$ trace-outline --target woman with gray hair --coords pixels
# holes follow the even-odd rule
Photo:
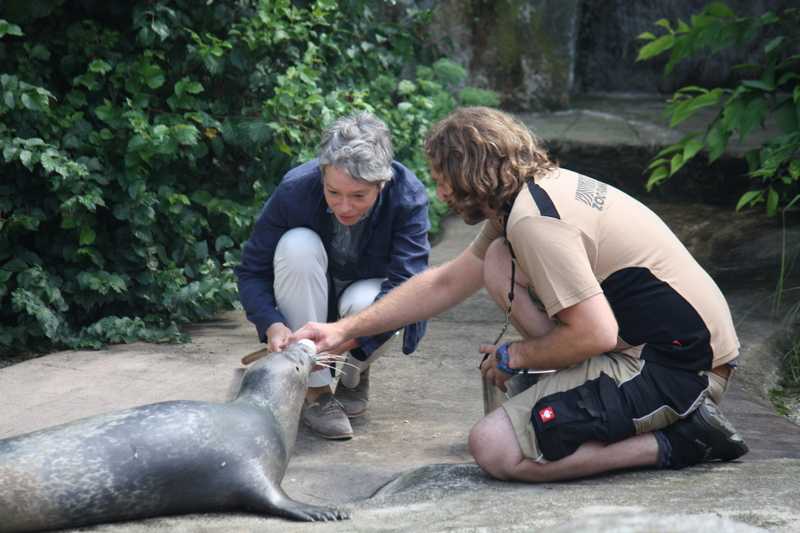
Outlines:
[[[425,187],[409,169],[394,160],[391,139],[387,126],[371,114],[364,112],[338,119],[323,134],[317,158],[290,170],[268,199],[243,250],[241,265],[236,268],[241,302],[261,341],[267,343],[270,352],[284,349],[292,332],[310,321],[324,322],[357,313],[427,266],[429,253],[427,208],[428,202]],[[351,340],[328,351],[348,354],[348,365],[333,395],[331,374],[326,368],[312,374],[302,418],[305,424],[326,439],[350,439],[353,433],[349,420],[366,412],[369,387],[369,366],[386,348],[386,342],[396,331]],[[426,322],[417,322],[404,327],[403,352],[412,353],[425,332]]]

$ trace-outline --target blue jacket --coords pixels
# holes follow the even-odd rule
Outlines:
[[[261,342],[266,342],[266,331],[274,322],[287,322],[276,306],[273,285],[274,280],[273,257],[278,241],[285,232],[296,227],[307,227],[319,234],[328,254],[332,235],[332,215],[324,198],[320,167],[317,160],[312,160],[289,171],[267,201],[257,221],[250,239],[244,245],[241,264],[235,269],[241,301],[248,318],[256,327]],[[385,278],[376,300],[407,279],[427,268],[430,247],[427,235],[430,227],[427,214],[428,200],[425,187],[411,171],[397,162],[393,162],[394,176],[382,189],[371,212],[362,242],[363,246],[355,271],[347,274],[356,279]],[[413,352],[426,331],[426,321],[405,326],[402,351],[407,354]],[[391,331],[374,336],[358,338],[362,349],[368,356],[391,336]],[[329,314],[329,320],[336,319]]]

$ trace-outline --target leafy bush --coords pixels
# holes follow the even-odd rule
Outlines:
[[[690,134],[660,152],[649,166],[648,190],[672,176],[690,160],[702,152],[707,152],[709,163],[717,160],[725,151],[731,138],[738,134],[740,141],[751,135],[758,128],[766,123],[775,124],[780,132],[766,140],[759,148],[749,151],[746,156],[753,189],[740,196],[736,209],[765,203],[767,213],[771,216],[777,213],[779,208],[794,205],[800,197],[800,34],[800,8],[785,9],[778,14],[769,11],[760,16],[748,17],[736,16],[723,2],[710,3],[687,23],[681,20],[674,23],[664,19],[655,23],[666,32],[659,36],[649,32],[641,34],[639,38],[649,42],[640,49],[638,60],[645,60],[670,53],[664,70],[667,75],[680,60],[709,52],[715,53],[726,48],[758,45],[753,63],[736,66],[741,79],[732,87],[703,88],[695,86],[683,87],[672,96],[667,109],[671,127],[678,125],[702,109],[716,108],[717,113],[705,131]]]
[[[286,169],[313,154],[322,126],[337,116],[359,109],[371,110],[386,120],[393,132],[398,159],[410,165],[435,193],[419,147],[428,126],[457,105],[449,87],[464,73],[449,65],[445,80],[435,67],[407,68],[424,55],[415,32],[426,13],[403,9],[391,22],[372,13],[373,2],[322,0],[298,3],[287,0],[196,3],[189,0],[130,2],[41,0],[30,4],[12,0],[0,8],[0,165],[6,178],[0,186],[0,353],[71,347],[96,347],[108,342],[181,340],[178,324],[206,318],[239,302],[232,268],[239,260],[239,250],[261,205]],[[431,213],[435,225],[445,206],[434,200]]]

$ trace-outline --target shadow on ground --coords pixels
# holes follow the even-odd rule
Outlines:
[[[742,344],[739,374],[722,407],[749,443],[752,452],[736,463],[705,465],[681,471],[633,471],[574,482],[533,485],[505,483],[489,479],[472,463],[466,447],[468,431],[483,413],[477,345],[496,336],[503,317],[483,292],[431,321],[429,332],[415,355],[404,356],[396,344],[371,372],[373,395],[368,414],[354,421],[355,438],[345,442],[326,442],[302,428],[283,484],[289,494],[303,502],[345,505],[353,511],[352,521],[314,525],[314,531],[504,531],[546,528],[551,531],[729,531],[800,531],[800,427],[777,415],[764,398],[777,373],[778,357],[770,343],[781,329],[764,314],[757,291],[733,283],[723,287],[733,309]],[[95,352],[60,352],[0,369],[0,439],[107,411],[172,399],[226,401],[234,395],[242,373],[238,359],[257,347],[255,333],[240,312],[230,312],[211,322],[191,326],[192,342],[184,345],[132,344]],[[309,525],[239,513],[168,517],[85,529],[113,533],[148,531],[308,531]],[[462,250],[477,230],[451,218],[445,222],[445,234],[433,251],[432,263],[441,263]],[[690,225],[677,232],[686,243],[700,230]],[[707,239],[699,239],[695,247],[701,257],[714,255],[699,251]]]

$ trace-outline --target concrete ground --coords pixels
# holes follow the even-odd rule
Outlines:
[[[114,533],[146,531],[513,531],[546,527],[553,531],[730,531],[800,531],[800,427],[775,414],[763,391],[774,375],[777,360],[769,343],[778,328],[754,309],[750,296],[725,291],[733,308],[743,346],[739,376],[722,406],[752,449],[740,462],[704,465],[682,471],[632,471],[574,482],[527,485],[492,481],[473,464],[465,446],[469,429],[483,415],[477,344],[494,339],[502,323],[502,315],[482,292],[430,322],[429,332],[414,355],[404,356],[397,345],[373,367],[372,376],[373,395],[368,414],[354,421],[355,438],[345,442],[324,441],[302,428],[283,485],[290,495],[304,502],[342,505],[352,511],[351,521],[310,525],[241,513],[182,516],[100,526],[86,530]],[[88,416],[137,405],[175,399],[226,401],[234,395],[242,373],[239,358],[258,347],[255,332],[240,312],[229,312],[210,322],[191,326],[192,343],[181,345],[130,344],[99,351],[59,352],[0,369],[0,439]],[[465,248],[477,229],[449,218],[443,236],[433,250],[432,263],[439,264]]]

